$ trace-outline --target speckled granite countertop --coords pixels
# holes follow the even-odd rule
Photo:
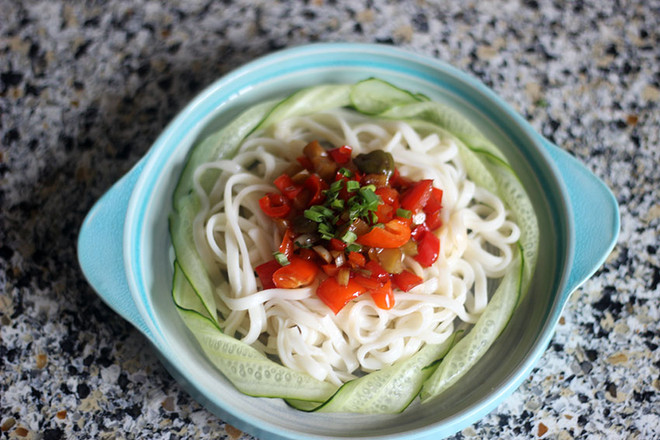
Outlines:
[[[456,434],[456,438],[660,438],[659,237],[660,211],[660,1],[535,1],[449,2],[423,1],[317,0],[289,2],[267,0],[151,2],[112,0],[105,2],[28,1],[0,0],[0,438],[204,438],[251,438],[213,416],[188,396],[164,369],[143,337],[102,303],[84,279],[77,265],[75,243],[82,219],[95,200],[138,160],[171,118],[202,88],[234,67],[277,49],[315,41],[382,42],[443,59],[483,80],[524,115],[540,132],[581,160],[612,188],[621,206],[622,236],[604,266],[570,298],[550,346],[527,381],[486,418]]]

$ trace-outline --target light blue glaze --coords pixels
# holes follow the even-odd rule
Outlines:
[[[261,438],[323,438],[329,435],[346,438],[438,438],[450,435],[483,417],[520,385],[545,350],[568,296],[600,266],[613,247],[620,227],[616,201],[607,187],[575,159],[534,132],[529,124],[479,81],[439,61],[386,46],[347,44],[319,44],[282,51],[243,66],[207,88],[172,121],[144,158],[97,202],[82,225],[78,246],[80,264],[91,285],[112,308],[138,328],[154,344],[168,369],[199,401],[228,422]],[[449,405],[438,401],[395,416],[328,415],[300,413],[276,401],[246,397],[236,391],[202,356],[176,314],[171,299],[171,259],[166,217],[171,207],[171,193],[189,149],[200,136],[232,119],[240,109],[268,98],[283,96],[301,87],[325,82],[353,82],[373,75],[457,107],[503,149],[531,193],[543,227],[542,246],[550,250],[540,256],[542,262],[530,294],[536,298],[520,305],[526,312],[518,314],[487,356],[463,380],[465,384],[484,383],[448,394]],[[500,365],[500,374],[492,373],[492,365]],[[534,326],[519,316],[531,317]],[[511,350],[510,341],[521,341]]]

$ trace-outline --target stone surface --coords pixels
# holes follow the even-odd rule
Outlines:
[[[355,0],[176,2],[110,0],[105,2],[27,1],[0,0],[0,438],[47,439],[86,438],[250,438],[203,409],[168,375],[142,336],[106,307],[87,284],[78,267],[75,249],[78,228],[94,202],[143,155],[169,120],[202,88],[237,66],[275,50],[316,41],[381,42],[442,59],[476,76],[514,106],[537,130],[581,160],[613,189],[621,208],[621,237],[605,265],[570,298],[550,345],[532,373],[516,392],[478,423],[456,434],[454,438],[659,438],[660,430],[659,238],[660,218],[660,3],[656,1],[468,1],[464,2]]]

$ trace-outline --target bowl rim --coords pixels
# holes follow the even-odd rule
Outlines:
[[[145,164],[129,200],[123,238],[123,245],[126,277],[135,305],[151,333],[153,342],[172,367],[182,374],[195,390],[204,391],[203,385],[180,371],[182,366],[176,356],[168,350],[164,332],[154,324],[157,320],[143,287],[140,249],[138,245],[144,214],[148,207],[150,195],[163,169],[168,151],[176,146],[186,134],[180,133],[180,129],[191,120],[198,119],[195,124],[204,125],[201,120],[220,109],[215,105],[210,105],[210,101],[217,101],[217,95],[224,96],[223,102],[228,102],[238,94],[249,92],[251,77],[256,72],[274,68],[285,60],[322,52],[329,56],[341,56],[347,54],[368,54],[395,59],[425,66],[449,76],[485,98],[489,109],[499,111],[527,138],[526,146],[534,149],[535,157],[541,160],[559,193],[555,194],[565,211],[564,230],[567,240],[563,267],[555,296],[546,313],[545,323],[540,329],[535,343],[518,369],[512,372],[508,380],[499,384],[495,391],[478,400],[479,404],[449,418],[434,422],[416,430],[392,434],[392,438],[413,438],[445,431],[447,435],[484,416],[522,383],[547,347],[562,309],[564,301],[561,297],[573,260],[575,241],[572,211],[566,187],[554,162],[542,146],[538,135],[525,120],[489,88],[476,78],[442,61],[395,47],[375,44],[339,43],[317,43],[282,50],[256,59],[223,76],[208,86],[177,114],[153,144],[145,156]],[[232,416],[254,427],[274,435],[295,438],[301,432],[292,432],[281,426],[270,426],[249,414],[234,412],[230,404],[202,393],[211,403]],[[272,77],[287,74],[286,70],[276,71],[266,76]],[[315,435],[305,434],[305,438],[315,438]],[[418,75],[414,69],[406,73]]]

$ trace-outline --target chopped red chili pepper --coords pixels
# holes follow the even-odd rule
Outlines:
[[[407,243],[411,236],[411,232],[406,222],[400,219],[393,219],[385,224],[383,228],[377,227],[372,228],[369,232],[357,238],[356,242],[364,246],[386,248],[397,248],[402,246]]]
[[[380,196],[384,203],[388,205],[392,206],[396,209],[399,208],[399,199],[400,195],[394,188],[383,186],[384,187],[379,187],[374,191],[376,195]]]
[[[273,281],[273,275],[275,271],[282,267],[279,262],[274,259],[255,267],[255,270],[262,284],[264,290],[274,288],[276,287]]]
[[[309,158],[305,156],[301,156],[296,159],[301,166],[307,170],[311,172],[314,168],[313,164]]]
[[[386,282],[390,278],[390,274],[382,268],[379,263],[373,260],[371,260],[365,264],[365,268],[370,274],[370,278],[375,279],[382,283]]]
[[[426,204],[431,195],[433,185],[433,181],[429,179],[425,180],[422,180],[416,183],[403,194],[401,198],[401,208],[415,212],[423,208]]]
[[[322,269],[324,273],[330,277],[332,277],[336,276],[340,268],[335,265],[336,264],[330,263],[332,264],[325,264],[321,265],[321,269]]]
[[[379,282],[377,279],[364,276],[365,275],[358,274],[354,276],[354,280],[368,290],[375,290],[381,287],[384,283]]]
[[[312,197],[309,202],[309,206],[320,204],[324,201],[325,197],[323,191],[328,188],[328,184],[323,181],[320,176],[316,174],[311,174],[305,181],[305,187],[309,189],[312,193]]]
[[[342,241],[336,238],[333,238],[329,240],[329,246],[331,250],[342,251],[346,249],[347,245]]]
[[[395,286],[401,290],[407,292],[423,282],[422,278],[407,270],[403,270],[401,273],[392,275],[392,280]]]
[[[439,240],[435,234],[429,231],[426,231],[418,242],[418,254],[412,258],[419,262],[424,267],[428,267],[437,261],[440,249],[440,244]]]
[[[289,260],[292,256],[294,251],[293,232],[291,228],[287,228],[285,232],[281,243],[279,248],[279,252],[285,255]]]
[[[351,159],[352,147],[348,146],[349,145],[345,145],[328,151],[329,154],[336,163],[340,164],[344,164],[348,163]]]
[[[274,272],[272,276],[274,285],[279,288],[286,288],[288,289],[302,287],[310,284],[315,280],[318,269],[317,265],[309,261],[294,256],[290,260],[289,264],[281,267]]]
[[[319,260],[318,255],[314,250],[307,248],[303,248],[299,250],[299,256],[307,261],[316,262]]]
[[[367,290],[364,287],[358,283],[353,279],[349,279],[347,286],[341,286],[335,277],[330,277],[322,282],[317,289],[317,296],[336,314],[351,300],[359,296]]]
[[[263,212],[273,218],[284,218],[289,214],[291,207],[288,200],[282,194],[274,193],[268,193],[259,200],[259,204]]]
[[[389,279],[385,284],[376,289],[371,290],[369,291],[376,306],[382,309],[387,310],[391,309],[395,305],[395,300],[392,288],[392,284]]]
[[[433,187],[432,190],[431,195],[423,209],[426,215],[426,219],[425,222],[431,231],[435,231],[437,229],[442,226],[441,214],[443,191],[437,188]]]
[[[274,180],[275,187],[276,186],[284,196],[291,200],[295,199],[304,188],[300,185],[296,185],[293,181],[290,176],[286,174],[283,174]]]
[[[366,261],[365,256],[358,252],[352,251],[348,253],[348,259],[350,264],[352,264],[354,268],[361,267],[363,267],[366,263]]]
[[[379,204],[376,213],[378,223],[386,223],[392,220],[396,214],[396,210],[393,206],[385,204]]]
[[[415,241],[420,241],[424,234],[430,230],[428,226],[426,224],[422,224],[417,226],[413,229],[411,233],[411,238]]]

